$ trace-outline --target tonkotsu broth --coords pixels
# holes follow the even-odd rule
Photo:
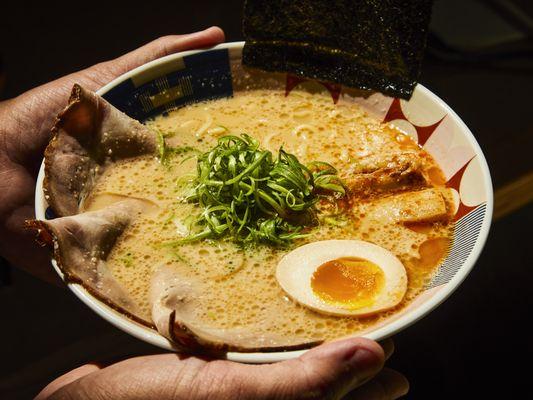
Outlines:
[[[328,316],[311,311],[288,298],[275,280],[275,269],[280,258],[290,250],[261,246],[245,251],[226,241],[204,241],[172,248],[161,245],[187,235],[187,218],[199,211],[198,206],[181,202],[187,183],[196,172],[196,160],[192,151],[174,157],[166,167],[155,156],[145,156],[120,162],[108,169],[97,184],[86,204],[86,209],[97,209],[107,202],[116,201],[116,197],[102,195],[117,194],[150,200],[158,206],[157,211],[147,213],[131,226],[118,241],[108,259],[108,264],[113,273],[143,308],[146,315],[150,315],[148,293],[152,271],[163,264],[178,269],[182,275],[202,280],[208,289],[201,296],[201,306],[196,311],[199,319],[207,325],[220,328],[243,327],[258,333],[268,331],[283,335],[295,335],[311,339],[331,339],[362,331],[404,306],[415,297],[434,274],[440,261],[440,256],[420,260],[419,247],[424,243],[425,248],[439,248],[443,256],[452,234],[451,224],[433,224],[412,229],[397,223],[383,223],[378,205],[371,200],[355,202],[352,218],[347,219],[344,226],[322,225],[306,239],[294,242],[293,248],[307,242],[328,239],[359,239],[372,242],[393,252],[406,266],[409,280],[407,294],[397,309],[373,317],[359,318]],[[286,151],[296,154],[303,163],[313,160],[327,161],[337,168],[341,177],[348,177],[356,168],[359,159],[379,159],[391,154],[409,151],[417,153],[435,182],[442,183],[442,175],[431,158],[403,134],[369,116],[356,103],[333,104],[329,94],[312,94],[302,91],[293,91],[287,98],[280,91],[257,90],[236,93],[234,97],[190,105],[148,122],[148,126],[166,133],[175,133],[167,142],[174,146],[191,146],[203,152],[215,145],[218,137],[227,133],[238,134],[245,132],[259,140],[263,146],[275,152],[282,144]]]

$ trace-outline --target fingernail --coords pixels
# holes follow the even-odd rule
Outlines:
[[[373,376],[381,369],[382,365],[382,360],[379,354],[377,354],[371,350],[364,348],[357,348],[348,362],[349,366],[354,369],[357,373],[358,378],[361,380],[365,380]]]
[[[397,383],[391,392],[392,392],[392,398],[395,399],[399,398],[408,394],[410,387],[408,380],[404,377],[401,383]]]
[[[396,399],[401,397],[405,395],[409,392],[409,383],[406,377],[396,371],[388,369],[384,369],[377,377],[376,379],[382,387],[384,392],[388,394],[388,397],[392,399]]]
[[[383,363],[383,352],[380,347],[376,343],[366,339],[356,338],[358,339],[347,339],[329,343],[312,350],[302,357],[321,357],[333,358],[347,366],[349,370],[359,371],[363,374],[367,375],[371,375],[381,368]]]
[[[327,356],[333,356],[345,363],[349,370],[354,371],[360,380],[369,378],[379,371],[383,365],[383,353],[379,346],[373,342],[360,339],[347,339],[329,344],[327,351]]]

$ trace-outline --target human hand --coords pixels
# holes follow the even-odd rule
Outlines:
[[[136,357],[105,367],[88,364],[71,371],[51,382],[34,400],[90,399],[95,400],[103,399],[126,400],[144,399],[170,400],[187,399],[193,400],[206,399],[234,400],[249,399],[327,399],[380,400],[395,399],[407,393],[408,383],[402,375],[392,370],[382,369],[384,361],[393,351],[392,341],[386,341],[382,347],[369,339],[355,338],[325,344],[308,351],[299,358],[273,364],[250,365],[221,360],[208,361],[197,357],[174,354],[166,354]]]
[[[56,115],[66,106],[73,83],[79,83],[84,87],[94,91],[124,73],[147,62],[166,55],[184,50],[211,46],[224,41],[224,32],[219,28],[213,27],[206,30],[186,35],[165,36],[114,60],[100,63],[81,71],[66,76],[26,92],[17,97],[0,103],[0,255],[14,265],[22,268],[43,280],[59,282],[58,277],[49,265],[49,252],[35,245],[32,234],[24,229],[25,220],[34,218],[34,191],[36,179],[45,148],[48,143]]]

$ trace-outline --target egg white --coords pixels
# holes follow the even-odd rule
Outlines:
[[[407,289],[407,276],[405,268],[399,259],[386,249],[368,242],[356,240],[326,240],[311,243],[301,246],[290,252],[281,259],[277,267],[276,274],[277,281],[287,294],[296,301],[307,307],[319,312],[332,315],[349,316],[366,316],[392,308],[402,301]],[[311,278],[318,267],[329,261],[345,257],[355,257],[367,260],[377,265],[383,272],[385,281],[383,287],[375,296],[372,304],[358,308],[347,305],[345,306],[328,303],[315,294],[311,286]]]

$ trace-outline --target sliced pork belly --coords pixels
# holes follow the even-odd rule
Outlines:
[[[159,332],[186,351],[206,351],[212,353],[228,351],[238,351],[242,352],[292,350],[309,347],[321,343],[318,340],[314,341],[295,335],[288,337],[266,333],[260,333],[260,327],[248,326],[244,329],[235,328],[229,329],[223,329],[214,327],[197,317],[195,312],[200,307],[198,299],[205,290],[201,281],[183,277],[172,265],[161,265],[153,275],[150,292],[150,300],[152,308],[152,319]]]
[[[91,189],[96,179],[110,161],[155,152],[157,147],[154,133],[142,124],[121,112],[99,96],[74,84],[68,106],[59,115],[52,131],[53,136],[45,152],[45,175],[44,190],[47,201],[58,216],[74,215],[79,212],[79,203]]]
[[[115,203],[100,210],[86,213],[43,221],[32,221],[28,224],[33,228],[38,230],[40,240],[45,244],[53,245],[54,251],[54,257],[68,282],[80,283],[93,294],[113,307],[146,324],[151,325],[150,315],[143,315],[138,306],[109,270],[106,264],[106,259],[118,238],[133,221],[151,205],[145,201],[133,199],[129,199]]]
[[[45,152],[45,178],[43,187],[47,201],[59,218],[43,221],[29,221],[27,225],[38,230],[41,239],[54,247],[54,257],[65,276],[66,281],[80,283],[95,295],[112,306],[147,324],[151,324],[150,315],[144,315],[108,269],[105,260],[118,238],[131,222],[153,205],[141,199],[121,198],[96,211],[83,213],[81,207],[86,196],[90,194],[96,180],[112,162],[122,159],[157,152],[157,141],[153,132],[140,123],[121,112],[95,93],[86,90],[78,85],[74,85],[67,107],[60,113],[52,130],[52,138]]]
[[[344,179],[346,185],[349,191],[352,196],[361,197],[369,196],[375,194],[395,192],[420,188],[428,185],[423,173],[423,164],[418,155],[414,153],[401,153],[387,157],[373,158],[369,158],[361,160]]]
[[[395,222],[402,223],[443,221],[448,219],[450,211],[444,196],[442,190],[432,188],[418,191],[414,191],[397,194],[378,199],[373,202],[375,212],[373,216],[382,222]]]

